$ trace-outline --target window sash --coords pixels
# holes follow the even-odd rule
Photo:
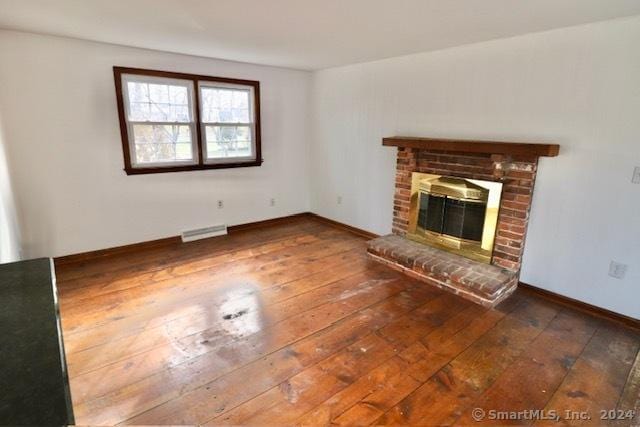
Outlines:
[[[190,165],[197,165],[199,162],[199,153],[196,135],[196,131],[197,127],[195,122],[156,122],[136,121],[134,122],[128,122],[129,146],[131,157],[131,164],[134,168],[157,167],[166,167]],[[137,157],[137,151],[135,139],[134,126],[137,125],[154,125],[169,126],[173,125],[188,126],[190,130],[191,142],[190,140],[192,159],[181,160],[177,159],[165,161],[149,162],[138,162]]]
[[[122,74],[122,81],[123,93],[125,112],[125,117],[128,122],[136,121],[129,118],[130,114],[131,102],[128,87],[128,82],[137,83],[156,84],[163,85],[183,87],[187,88],[187,104],[189,111],[190,121],[180,122],[178,123],[188,123],[196,121],[195,114],[195,107],[194,84],[191,80],[140,75],[128,74]],[[163,123],[166,121],[158,121]]]
[[[254,108],[255,102],[255,92],[253,87],[246,85],[218,83],[199,81],[198,86],[200,98],[200,112],[201,122],[208,124],[218,123],[219,122],[205,121],[204,118],[204,102],[202,102],[202,95],[203,89],[213,89],[232,90],[246,92],[248,93],[248,112],[249,122],[236,122],[246,124],[253,123],[256,121]],[[232,122],[221,122],[231,124]]]
[[[202,125],[203,145],[204,162],[208,164],[225,163],[229,163],[241,161],[250,161],[256,159],[255,134],[255,126],[251,123],[241,123],[237,124],[227,123],[208,123]],[[236,127],[249,127],[249,141],[250,155],[246,156],[216,157],[209,157],[208,146],[209,142],[206,137],[206,127]]]

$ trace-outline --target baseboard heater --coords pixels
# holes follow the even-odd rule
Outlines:
[[[227,224],[222,224],[204,228],[185,231],[181,233],[181,238],[183,242],[188,242],[202,239],[224,235],[228,234],[227,231]]]

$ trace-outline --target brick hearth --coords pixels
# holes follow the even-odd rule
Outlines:
[[[463,257],[415,242],[396,235],[388,235],[373,240],[368,243],[368,253],[375,259],[410,276],[423,280],[487,307],[493,307],[513,292],[517,286],[517,273],[495,266],[477,262]]]

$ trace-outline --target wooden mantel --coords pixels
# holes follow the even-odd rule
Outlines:
[[[493,154],[516,155],[528,155],[542,157],[554,157],[558,155],[559,151],[559,144],[554,144],[486,141],[476,140],[430,138],[410,137],[395,136],[383,138],[383,145],[410,148],[414,148],[427,150]]]

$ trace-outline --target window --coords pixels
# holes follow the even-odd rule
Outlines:
[[[201,113],[202,131],[205,141],[206,162],[226,161],[240,159],[251,159],[254,151],[252,137],[255,133],[255,127],[252,119],[253,115],[253,91],[245,86],[216,84],[209,82],[200,82],[199,89],[202,108]]]
[[[261,165],[259,105],[259,82],[119,67],[114,67],[115,82],[126,174],[137,174]]]

